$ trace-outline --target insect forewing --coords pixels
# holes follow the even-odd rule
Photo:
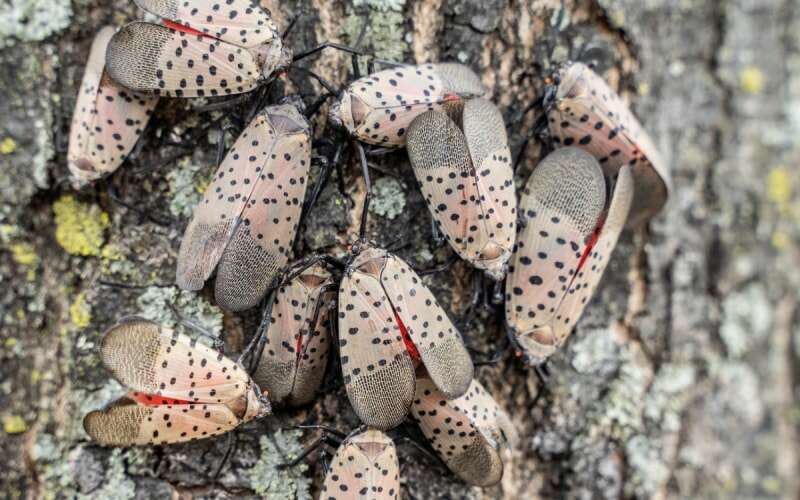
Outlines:
[[[94,39],[76,103],[71,124],[68,157],[68,165],[74,181],[79,187],[112,172],[118,168],[132,149],[146,125],[158,98],[135,94],[110,79],[104,70],[106,49],[115,31],[113,27],[103,27]]]
[[[535,363],[551,355],[559,345],[559,340],[568,336],[578,317],[565,315],[560,308],[565,296],[569,294],[576,274],[582,272],[582,259],[590,245],[605,205],[606,188],[604,176],[596,160],[589,154],[577,148],[571,147],[557,150],[544,159],[532,173],[521,196],[520,211],[524,222],[518,235],[506,288],[506,319],[515,339]]]
[[[635,192],[631,216],[628,222],[629,227],[637,226],[657,213],[665,203],[670,185],[670,175],[669,170],[651,139],[628,107],[600,76],[582,63],[572,63],[560,72],[560,80],[554,102],[548,113],[549,127],[555,143],[564,146],[576,146],[589,152],[598,159],[607,176],[613,177],[621,166],[630,164],[635,180]]]
[[[466,483],[484,487],[494,485],[502,478],[504,465],[501,455],[503,447],[513,445],[516,439],[516,434],[507,415],[477,380],[472,382],[467,392],[460,398],[449,400],[436,387],[430,379],[420,377],[417,384],[417,389],[412,410],[412,416],[436,452],[450,469]]]
[[[414,363],[406,347],[393,309],[381,285],[380,277],[387,260],[386,252],[375,248],[366,247],[357,257],[349,267],[341,283],[339,291],[339,343],[343,376],[349,399],[355,411],[364,423],[370,426],[385,430],[400,424],[406,417],[414,395],[415,379]]]
[[[106,62],[109,73],[114,80],[133,90],[171,97],[196,97],[226,95],[246,92],[256,87],[261,77],[261,69],[255,55],[246,49],[217,39],[146,22],[134,22],[123,27],[110,41],[106,57]]]
[[[485,270],[496,280],[503,278],[511,251],[515,234],[516,202],[513,183],[513,174],[505,129],[500,112],[488,101],[479,98],[468,100],[462,107],[452,106],[463,121],[463,130],[445,112],[429,111],[420,115],[411,124],[407,146],[411,162],[420,187],[437,225],[460,256],[477,267]]]
[[[391,439],[382,432],[372,428],[349,437],[343,441],[334,456],[322,486],[321,498],[343,500],[355,498],[366,498],[379,500],[399,498],[400,487],[399,480],[399,465],[395,446]]]
[[[473,364],[458,331],[422,280],[404,261],[390,254],[381,274],[381,282],[396,314],[396,318],[402,322],[430,376],[441,391],[449,398],[459,397],[466,392],[473,377]]]
[[[225,405],[241,418],[251,410],[252,381],[240,366],[223,355],[187,336],[148,320],[133,318],[124,321],[111,328],[105,335],[101,344],[100,353],[102,362],[118,381],[132,390],[193,403],[208,403]]]
[[[398,67],[378,72],[355,81],[347,87],[340,101],[334,108],[334,120],[344,125],[353,136],[364,142],[390,147],[405,145],[408,128],[412,120],[421,113],[433,109],[440,109],[445,102],[458,101],[464,94],[483,93],[483,89],[474,73],[463,65],[427,65]]]
[[[185,233],[178,259],[177,282],[184,289],[199,290],[219,262],[215,288],[217,301],[224,308],[235,311],[246,309],[257,304],[273,280],[288,261],[302,208],[310,164],[310,133],[306,120],[290,105],[271,106],[255,118],[238,139],[218,170]]]
[[[84,419],[84,428],[93,440],[103,445],[118,446],[152,445],[178,443],[225,433],[235,428],[242,421],[224,404],[200,404],[160,405],[154,406],[140,405],[127,398],[122,398],[103,410],[91,411]]]
[[[273,402],[284,403],[290,406],[299,406],[312,401],[324,375],[329,351],[328,310],[325,300],[331,295],[327,291],[333,282],[330,274],[319,264],[315,264],[278,289],[272,307],[269,327],[266,333],[266,343],[253,379],[263,388],[267,390]]]
[[[271,19],[269,13],[256,3],[246,0],[204,1],[164,0],[135,0],[142,9],[166,19],[174,21],[212,37],[243,47],[251,47],[275,41],[280,42],[277,28]]]

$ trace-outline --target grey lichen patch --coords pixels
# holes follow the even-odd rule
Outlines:
[[[100,488],[88,494],[82,495],[78,495],[78,498],[90,500],[91,499],[103,500],[111,498],[121,500],[125,500],[133,498],[135,494],[135,483],[126,475],[125,466],[127,451],[120,449],[114,449],[109,457],[106,466],[105,478]]]
[[[178,328],[195,337],[198,329],[214,337],[219,338],[222,331],[222,311],[196,294],[173,287],[148,287],[137,300],[141,316],[169,327]],[[198,339],[205,343],[210,340],[201,335]]]
[[[615,359],[618,357],[618,348],[612,338],[609,330],[605,329],[582,330],[579,336],[576,336],[572,344],[571,349],[573,351],[572,364],[573,368],[580,373],[585,374],[594,373],[604,370],[612,370],[616,365]]]
[[[370,212],[391,220],[403,212],[406,202],[404,187],[400,181],[390,177],[384,177],[377,180],[373,187],[373,199],[370,205]]]
[[[355,0],[353,4],[353,10],[348,12],[342,27],[343,34],[348,43],[354,44],[364,29],[364,34],[360,48],[371,47],[378,58],[396,61],[403,61],[405,54],[411,48],[406,36],[405,18],[403,13],[405,6],[405,0]],[[369,9],[369,16],[360,14],[364,9]]]
[[[260,496],[269,500],[293,499],[298,500],[310,500],[311,496],[309,491],[311,481],[304,474],[308,468],[307,464],[302,461],[294,467],[278,468],[278,465],[286,463],[298,457],[304,450],[299,440],[303,433],[299,430],[285,431],[279,430],[269,436],[262,436],[260,440],[261,456],[254,466],[247,473],[253,490]]]
[[[723,319],[720,329],[720,335],[730,356],[739,357],[746,353],[752,345],[759,343],[769,336],[771,332],[773,307],[770,303],[763,285],[759,284],[754,284],[728,296],[722,304],[723,312]]]
[[[67,0],[11,0],[0,5],[0,46],[7,47],[15,44],[15,39],[26,42],[39,41],[67,27],[72,15],[71,1]]]
[[[197,165],[193,163],[190,158],[185,158],[178,162],[178,165],[167,174],[167,179],[172,198],[169,205],[171,213],[175,216],[187,220],[191,217],[195,207],[201,200],[204,192],[210,182],[213,170],[207,167]]]

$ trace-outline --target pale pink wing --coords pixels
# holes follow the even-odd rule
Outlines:
[[[427,65],[442,81],[446,93],[452,93],[464,98],[480,97],[484,95],[485,90],[481,81],[477,74],[470,67],[457,63],[437,63]]]
[[[255,55],[246,49],[211,37],[197,35],[155,24],[144,22],[134,22],[123,27],[110,41],[106,57],[107,69],[112,78],[126,87],[136,91],[149,92],[168,97],[207,97],[243,93],[251,90],[257,86],[261,77],[261,70]]]
[[[348,269],[340,285],[338,303],[339,310],[338,331],[342,371],[349,399],[356,413],[365,424],[384,430],[397,426],[405,419],[414,396],[415,378],[414,363],[405,345],[398,322],[379,280],[380,274],[386,262],[386,252],[368,247],[361,252]]]
[[[381,275],[381,283],[398,318],[405,327],[427,371],[438,387],[449,399],[463,395],[469,386],[473,376],[473,365],[460,334],[431,292],[416,273],[405,262],[391,254],[386,262]]]
[[[473,381],[468,390],[462,397],[450,400],[438,390],[430,379],[420,378],[411,412],[414,419],[433,448],[453,473],[469,484],[483,487],[492,486],[501,480],[504,467],[500,452],[502,447],[514,438],[506,436],[511,430],[508,417],[477,381]]]
[[[371,429],[347,438],[339,447],[332,461],[322,486],[320,498],[342,500],[357,498],[365,498],[379,500],[390,500],[399,498],[400,491],[398,458],[394,444],[388,436],[378,430]]]
[[[554,352],[558,345],[557,339],[567,336],[577,318],[562,318],[558,309],[573,280],[605,206],[606,186],[602,171],[596,160],[587,153],[576,148],[563,148],[552,153],[539,164],[531,175],[521,196],[520,209],[523,222],[515,246],[506,286],[506,320],[515,340],[533,362],[542,361]]]
[[[565,326],[556,330],[558,336],[557,340],[558,344],[563,343],[571,328],[581,316],[584,309],[591,298],[606,268],[628,216],[632,202],[634,190],[634,180],[629,166],[623,166],[619,171],[610,206],[599,230],[599,237],[591,249],[587,251],[586,256],[558,309],[555,321],[563,321]]]
[[[275,41],[280,42],[278,31],[268,12],[257,3],[249,0],[191,0],[135,0],[142,9],[166,19],[171,20],[210,36],[241,47],[253,47]]]
[[[629,108],[601,77],[581,63],[573,63],[562,71],[555,102],[548,113],[549,127],[555,143],[562,146],[575,146],[585,150],[595,156],[608,176],[614,176],[622,165],[631,165],[635,180],[635,192],[632,213],[628,225],[635,226],[648,219],[660,210],[666,201],[670,180],[669,170],[651,139]]]
[[[91,412],[85,416],[83,423],[85,430],[93,440],[103,445],[117,446],[160,445],[184,442],[219,435],[234,429],[241,421],[234,415],[229,408],[221,404],[191,404],[150,406],[139,405],[125,397],[104,409]]]
[[[238,364],[216,351],[187,336],[147,320],[134,318],[124,321],[109,329],[102,341],[100,350],[101,360],[108,370],[124,385],[136,391],[193,403],[215,403],[227,405],[236,415],[243,415],[248,405],[249,394],[252,390],[252,382],[247,374]]]
[[[229,193],[242,183],[242,198],[232,203],[244,203],[238,226],[232,235],[219,262],[215,286],[215,296],[219,306],[232,311],[240,311],[257,305],[288,262],[299,223],[308,182],[311,142],[309,125],[303,116],[291,105],[270,106],[263,112],[275,134],[270,151],[253,161],[254,156],[243,157],[248,147],[228,154],[240,156],[235,170],[226,172]],[[250,141],[249,148],[259,148],[262,137],[242,137]],[[248,197],[243,198],[249,185],[254,186]],[[219,203],[229,203],[218,196],[226,190],[221,190],[217,197]],[[247,169],[240,165],[246,161]]]
[[[268,390],[272,401],[293,406],[300,406],[313,400],[324,375],[329,350],[328,311],[325,301],[331,297],[325,291],[333,282],[331,276],[321,265],[316,264],[303,272],[291,281],[278,289],[272,307],[269,326],[266,332],[266,343],[253,378],[262,387]]]
[[[136,143],[147,123],[158,99],[154,97],[138,95],[122,87],[107,76],[104,71],[106,48],[115,31],[113,27],[105,27],[99,31],[94,39],[76,103],[71,124],[68,155],[68,165],[74,181],[79,187],[114,171],[121,165]]]

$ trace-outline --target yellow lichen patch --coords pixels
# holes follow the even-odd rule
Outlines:
[[[15,141],[10,137],[6,137],[0,144],[0,153],[6,155],[14,153],[17,149],[17,145]]]
[[[14,338],[7,338],[4,343],[5,346],[9,348],[12,348],[16,346],[18,342],[18,340]]]
[[[785,167],[776,167],[771,170],[767,178],[767,196],[770,201],[783,207],[787,205],[791,199],[793,191],[793,181],[790,170]]]
[[[86,302],[84,293],[80,293],[76,297],[72,304],[69,306],[70,319],[73,325],[80,328],[85,328],[90,324],[91,318],[91,306]]]
[[[35,265],[38,261],[38,257],[33,246],[28,243],[22,242],[11,244],[10,248],[14,261],[20,265],[29,266]]]
[[[752,94],[758,94],[762,92],[765,84],[765,76],[759,68],[752,66],[748,66],[743,69],[740,75],[740,84],[743,91]]]
[[[110,243],[103,247],[101,253],[101,257],[106,260],[113,261],[119,261],[124,259],[124,255],[122,251],[118,245]]]
[[[8,434],[19,434],[24,433],[27,429],[27,425],[23,418],[19,416],[8,415],[3,417],[3,423],[4,431]]]
[[[195,187],[196,191],[200,194],[204,194],[211,182],[210,178],[206,179],[202,179],[197,181]]]
[[[772,235],[771,240],[772,246],[778,250],[784,250],[788,248],[791,244],[791,240],[790,236],[786,233],[782,231],[775,231]]]
[[[53,204],[56,226],[56,240],[70,254],[86,256],[93,255],[100,255],[103,241],[103,233],[110,223],[108,214],[95,205],[78,202],[72,195],[64,195]]]
[[[644,96],[646,96],[650,94],[650,87],[649,83],[645,82],[641,82],[638,87],[638,91],[639,95]]]

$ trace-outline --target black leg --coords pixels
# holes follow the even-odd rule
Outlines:
[[[261,322],[256,332],[250,342],[242,352],[237,361],[243,366],[248,355],[253,354],[247,366],[247,370],[249,374],[253,374],[257,366],[265,344],[270,323],[271,314],[275,298],[277,292],[274,287],[266,299],[266,305],[263,313]]]
[[[146,219],[162,227],[168,227],[171,225],[172,221],[153,215],[150,211],[144,210],[134,205],[128,203],[119,196],[113,183],[108,177],[101,182],[105,182],[107,194],[111,201],[128,209]]]
[[[232,455],[235,449],[238,445],[238,439],[235,431],[228,433],[228,443],[226,451],[217,468],[215,472],[212,477],[214,482],[218,482],[217,481],[224,466]]]
[[[423,276],[443,272],[447,270],[460,259],[457,254],[452,254],[445,263],[428,269],[415,270],[419,276]]]
[[[359,232],[359,241],[363,242],[366,241],[366,234],[368,211],[372,195],[372,188],[370,179],[369,170],[364,150],[360,143],[355,142],[359,157],[366,186],[366,192],[363,209],[361,215],[361,220]]]
[[[224,341],[220,338],[213,335],[196,323],[189,319],[184,317],[177,309],[174,304],[168,302],[167,306],[182,325],[193,331],[197,334],[212,340],[213,348],[219,352],[224,354]]]
[[[354,48],[341,44],[333,42],[324,42],[318,46],[300,53],[293,57],[293,62],[299,61],[317,53],[327,48],[331,48],[355,55],[360,56],[368,54]]]

